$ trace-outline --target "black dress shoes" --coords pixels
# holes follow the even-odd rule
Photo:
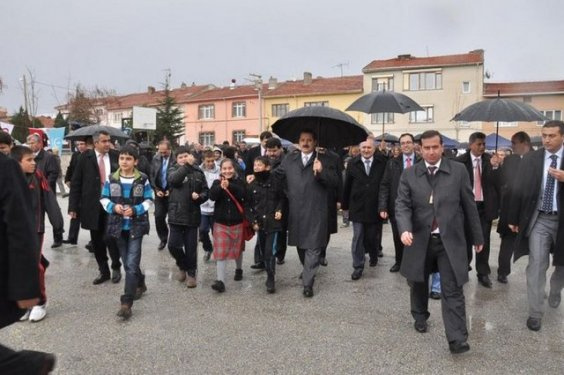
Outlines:
[[[487,288],[491,288],[492,287],[492,283],[488,275],[482,275],[478,274],[477,276],[479,283],[483,286]]]
[[[470,348],[469,344],[465,341],[463,342],[455,342],[449,343],[449,349],[452,354],[460,354],[466,352],[470,350]]]
[[[539,331],[541,328],[541,319],[539,318],[528,317],[526,324],[528,328],[529,329],[533,331]]]
[[[161,241],[158,247],[159,252],[160,251],[163,250],[166,246],[166,241]]]
[[[414,323],[414,327],[417,332],[422,333],[428,332],[427,331],[427,322],[423,320],[416,320]]]
[[[389,271],[393,273],[399,272],[400,268],[400,265],[397,263],[395,263],[390,269]]]
[[[285,264],[285,260],[283,259],[277,259],[277,263],[278,265],[282,265]]]
[[[561,293],[552,293],[552,290],[549,294],[548,301],[549,306],[552,308],[556,308],[560,305],[561,301]]]
[[[112,283],[118,283],[121,279],[122,278],[121,271],[118,269],[113,269],[111,279]]]
[[[211,288],[219,293],[221,293],[225,292],[225,286],[223,282],[219,280],[217,280],[212,284]]]
[[[506,284],[508,283],[508,280],[506,275],[498,275],[497,280],[497,281],[501,283]]]
[[[93,281],[93,285],[98,285],[103,283],[111,279],[109,274],[104,274],[100,273]]]
[[[68,239],[66,240],[62,240],[63,245],[64,244],[77,245],[77,241],[76,240],[72,240]]]
[[[441,298],[441,294],[437,292],[431,292],[429,297],[432,299],[436,300],[440,300]]]
[[[384,256],[383,251],[380,249],[377,254],[378,255],[376,256],[380,258]]]
[[[58,240],[60,241],[55,241],[51,246],[52,249],[57,248],[62,246],[63,242],[62,240]]]
[[[370,259],[369,264],[370,267],[376,267],[378,263],[378,258],[374,258],[376,259]]]
[[[320,258],[319,263],[322,266],[326,267],[328,264],[327,259],[325,258]]]
[[[250,266],[251,269],[258,270],[263,270],[265,269],[265,265],[264,262],[259,262]]]
[[[85,244],[85,248],[91,253],[94,253],[94,248],[92,242],[88,242],[86,246]]]
[[[312,287],[304,287],[303,293],[304,297],[309,298],[313,297],[314,295]]]
[[[353,274],[352,272],[351,279],[353,280],[357,280],[361,278],[363,273],[363,270],[360,268],[356,268],[358,269],[354,269]]]

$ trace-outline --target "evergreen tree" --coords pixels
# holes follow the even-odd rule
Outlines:
[[[55,118],[54,123],[54,127],[57,128],[66,128],[65,134],[66,132],[67,134],[69,130],[68,125],[69,125],[67,121],[66,121],[60,111]]]
[[[176,144],[179,136],[183,135],[185,131],[183,114],[176,104],[175,100],[171,95],[168,78],[167,79],[164,85],[164,98],[159,102],[159,106],[157,110],[157,123],[154,137],[155,143],[165,139],[169,140],[172,144]]]
[[[10,121],[14,126],[11,136],[15,139],[25,144],[26,139],[29,134],[29,130],[28,129],[34,127],[27,112],[21,106],[19,110],[11,117]]]

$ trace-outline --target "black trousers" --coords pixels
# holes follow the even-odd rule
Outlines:
[[[511,259],[513,255],[515,243],[517,235],[512,233],[502,235],[500,249],[498,259],[498,275],[508,276],[511,272]]]
[[[255,244],[254,253],[254,263],[256,264],[261,263],[264,261],[264,257],[259,241],[257,240]]]
[[[276,248],[277,249],[276,254],[276,258],[282,262],[285,258],[286,253],[287,249],[287,230],[285,227],[282,231],[278,232]]]
[[[428,310],[429,288],[429,276],[434,267],[435,262],[438,267],[441,278],[441,303],[442,315],[447,339],[449,343],[466,341],[468,336],[466,325],[465,302],[462,285],[458,285],[456,279],[455,275],[442,242],[440,238],[431,237],[428,245],[425,262],[424,282],[410,282],[411,289],[410,294],[412,316],[416,321],[423,320],[427,320],[430,315]]]
[[[187,272],[189,276],[194,277],[196,276],[197,266],[197,249],[198,227],[193,227],[181,225],[170,224],[170,235],[168,245],[169,250],[180,270]]]
[[[0,374],[5,375],[37,374],[43,368],[44,355],[45,353],[34,351],[23,350],[21,351],[15,351],[0,344]]]
[[[77,219],[71,219],[70,222],[69,230],[67,240],[70,242],[77,242],[80,229],[80,219],[76,218]]]
[[[485,211],[483,202],[476,202],[476,204],[480,218],[480,222],[483,234],[484,242],[483,250],[479,253],[476,254],[475,261],[475,268],[478,275],[489,275],[491,272],[489,264],[490,246],[490,234],[492,225],[492,221],[485,219]],[[468,226],[466,226],[467,250],[469,265],[471,265],[473,256],[473,241],[469,240],[472,238],[468,231]]]
[[[158,236],[161,242],[167,242],[169,232],[168,227],[166,222],[166,218],[168,211],[168,197],[161,197],[155,196],[154,203],[155,209],[154,213],[155,217],[155,225]]]
[[[110,237],[105,235],[105,231],[107,219],[107,213],[100,207],[98,230],[90,230],[92,244],[94,248],[94,253],[100,273],[106,275],[110,273],[110,270],[108,266],[108,258],[107,254],[109,254],[111,261],[111,268],[118,271],[121,267],[119,251],[116,240]]]
[[[401,238],[395,217],[390,217],[390,222],[392,230],[393,238],[395,253],[395,260],[396,264],[401,265],[401,263],[403,255],[404,246],[402,242],[401,243]]]

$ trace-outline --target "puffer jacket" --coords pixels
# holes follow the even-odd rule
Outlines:
[[[169,171],[167,179],[170,190],[168,212],[168,223],[172,224],[195,227],[193,226],[199,226],[201,219],[201,205],[208,200],[209,190],[204,173],[197,167],[188,164],[184,165],[175,164]],[[199,198],[195,200],[192,199],[192,193],[199,193]]]
[[[274,218],[276,212],[283,212],[283,201],[284,195],[280,185],[269,170],[261,173],[255,173],[255,178],[252,183],[248,185],[247,190],[248,204],[253,224],[258,224],[260,229],[268,233],[281,231],[283,227],[283,221]]]

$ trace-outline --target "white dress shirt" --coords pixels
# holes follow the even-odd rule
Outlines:
[[[539,207],[542,207],[542,203],[544,199],[543,195],[545,190],[546,182],[548,174],[548,170],[552,162],[551,155],[556,155],[557,157],[556,163],[557,167],[555,168],[559,169],[561,164],[563,155],[564,147],[561,147],[558,151],[553,154],[546,150],[545,149],[544,156],[543,177],[542,182],[540,199],[539,203]],[[553,200],[553,211],[557,211],[558,207],[557,203],[558,185],[558,181],[555,181],[555,184]]]

